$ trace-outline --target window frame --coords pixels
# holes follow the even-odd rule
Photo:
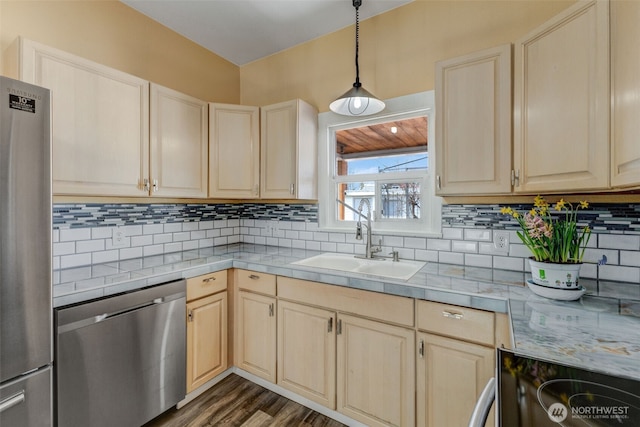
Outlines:
[[[339,220],[336,215],[337,210],[338,182],[363,182],[376,180],[376,194],[380,181],[421,180],[421,197],[422,203],[420,219],[386,219],[374,218],[373,232],[379,234],[403,235],[432,237],[441,237],[441,214],[442,198],[435,196],[435,112],[434,91],[427,91],[385,100],[386,108],[381,113],[365,117],[357,117],[341,116],[329,111],[318,115],[318,224],[320,230],[332,232],[349,232],[355,230],[355,221]],[[336,163],[336,132],[345,129],[411,118],[427,116],[428,146],[428,170],[424,172],[395,172],[385,173],[382,179],[379,174],[362,174],[337,178]]]

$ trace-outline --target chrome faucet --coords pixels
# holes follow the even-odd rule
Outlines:
[[[378,245],[372,245],[371,242],[372,238],[371,215],[371,206],[368,199],[362,198],[357,210],[339,199],[336,199],[336,201],[359,215],[356,225],[356,240],[363,240],[362,231],[362,224],[360,218],[364,218],[367,220],[366,229],[365,254],[363,258],[371,259],[373,258],[373,254],[381,251],[382,241],[381,238]],[[366,217],[362,213],[363,204],[366,204],[368,209]]]

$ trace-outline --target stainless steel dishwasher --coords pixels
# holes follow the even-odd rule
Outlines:
[[[57,418],[59,427],[138,427],[173,406],[186,395],[186,318],[185,314],[186,296],[186,281],[173,282],[87,303],[56,310],[56,323],[57,329],[54,367],[56,372]]]

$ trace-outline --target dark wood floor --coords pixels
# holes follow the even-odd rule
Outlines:
[[[144,427],[210,427],[223,425],[241,427],[293,426],[308,427],[338,427],[344,425],[338,422],[268,390],[237,375],[232,374],[179,410],[171,409],[145,425]]]

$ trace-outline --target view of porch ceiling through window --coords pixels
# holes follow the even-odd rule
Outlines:
[[[427,117],[419,117],[357,127],[336,131],[336,175],[343,178],[337,181],[338,198],[346,203],[358,205],[362,199],[368,199],[373,211],[377,211],[377,218],[414,218],[418,217],[421,190],[420,185],[415,179],[415,173],[426,173],[428,166]],[[338,220],[357,220],[351,212],[345,212],[343,205],[338,205]],[[390,209],[390,205],[403,208]]]

